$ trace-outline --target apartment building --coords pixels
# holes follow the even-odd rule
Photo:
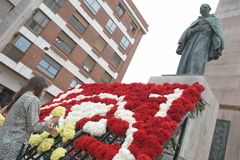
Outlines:
[[[108,83],[121,82],[138,45],[143,35],[147,33],[148,29],[148,25],[132,1],[133,0],[43,0],[39,1],[31,0],[1,0],[0,5],[0,102],[1,106],[30,78],[35,75],[42,75],[46,77],[50,85],[47,91],[42,98],[42,103],[47,102],[48,100],[71,87],[73,87],[78,83]]]

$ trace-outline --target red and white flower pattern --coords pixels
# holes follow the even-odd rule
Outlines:
[[[88,153],[100,160],[118,160],[122,159],[126,160],[143,159],[152,159],[163,152],[162,145],[171,137],[173,132],[178,126],[178,124],[183,116],[189,111],[193,111],[195,103],[200,99],[204,87],[198,83],[194,83],[192,86],[185,84],[180,84],[176,83],[172,84],[166,83],[162,85],[159,85],[151,83],[147,84],[137,83],[128,84],[118,83],[111,84],[95,83],[90,84],[79,84],[73,88],[66,91],[60,94],[45,104],[40,107],[40,120],[47,120],[51,118],[50,112],[57,106],[62,106],[66,108],[66,114],[60,118],[60,125],[63,125],[69,121],[76,123],[77,128],[81,128],[92,136],[101,136],[106,133],[106,129],[107,127],[115,134],[121,137],[125,135],[126,137],[124,142],[121,146],[117,143],[109,144],[105,144],[90,136],[84,136],[77,139],[74,143],[74,147],[77,149],[88,150]]]

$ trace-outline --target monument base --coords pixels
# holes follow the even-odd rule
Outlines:
[[[189,119],[184,139],[182,145],[181,151],[179,156],[183,159],[188,160],[207,160],[209,156],[214,131],[217,117],[219,108],[219,105],[210,88],[207,82],[204,77],[205,76],[182,76],[176,75],[172,76],[168,75],[170,76],[164,76],[150,77],[149,83],[163,84],[164,83],[174,83],[187,84],[191,85],[196,82],[198,82],[205,87],[205,89],[202,93],[202,99],[204,99],[210,106],[211,107],[206,107],[206,109],[204,110],[202,115],[194,119]],[[163,159],[167,160],[166,158]],[[170,157],[169,160],[171,159]]]

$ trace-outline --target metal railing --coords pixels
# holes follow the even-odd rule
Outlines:
[[[32,18],[26,22],[25,26],[30,30],[36,35],[38,35],[42,32],[44,28],[36,21]]]
[[[60,160],[79,160],[81,157],[81,160],[96,160],[96,158],[89,155],[88,155],[87,151],[80,150],[76,149],[74,149],[73,144],[76,139],[85,135],[91,136],[90,135],[86,133],[81,129],[82,130],[77,130],[77,131],[74,138],[69,141],[65,143],[61,142],[62,139],[59,135],[56,139],[55,137],[55,142],[51,149],[40,154],[37,154],[36,147],[27,146],[24,153],[21,158],[23,160],[49,160],[52,153],[56,148],[61,147],[65,148],[67,151],[67,152],[63,158],[60,158]],[[105,143],[106,144],[111,144],[116,142],[121,144],[124,142],[125,138],[126,137],[119,137],[111,132],[108,128],[107,130],[107,133],[104,135],[98,138],[98,140]]]
[[[188,118],[189,112],[187,112],[187,114],[183,117],[181,122],[178,124],[178,128],[174,131],[171,138],[169,138],[169,139],[165,144],[164,146],[163,144],[163,148],[167,150],[165,151],[164,151],[162,155],[160,155],[156,156],[154,160],[160,160],[165,157],[164,156],[166,152],[169,148],[168,149],[169,144],[174,142],[175,144],[176,142],[176,148],[173,149],[175,150],[170,152],[173,152],[172,157],[173,155],[173,160],[178,160],[180,151],[181,151],[183,139],[184,139],[184,136],[186,132]]]
[[[76,133],[74,138],[69,141],[65,143],[61,142],[62,138],[59,136],[55,138],[55,142],[51,149],[40,154],[37,154],[36,147],[27,146],[22,156],[22,160],[49,160],[52,153],[56,148],[61,147],[66,148],[67,152],[64,157],[60,158],[60,160],[96,160],[96,158],[89,155],[87,151],[75,149],[73,146],[75,140],[85,135],[91,136],[89,135],[91,134],[85,133],[81,128],[80,130],[76,130]],[[107,133],[100,137],[93,137],[99,139],[97,140],[103,142],[106,144],[119,143],[121,146],[124,142],[126,137],[120,137],[114,134],[107,128]],[[182,119],[182,120],[179,124],[179,128],[182,128],[181,129],[180,135],[178,135],[178,139],[177,150],[176,148],[175,153],[173,156],[173,160],[177,160],[180,152],[181,146],[185,132],[187,122],[188,118],[188,114],[186,114]],[[156,156],[154,160],[159,160],[163,158],[164,156],[164,152],[162,155]],[[168,144],[169,144],[172,137],[166,142],[166,144],[162,147],[166,148]],[[173,134],[173,136],[175,135],[178,129],[176,129]]]

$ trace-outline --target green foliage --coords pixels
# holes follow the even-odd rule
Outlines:
[[[170,139],[167,144],[164,148],[165,148],[165,150],[162,155],[157,156],[157,158],[155,159],[161,160],[168,151],[170,151],[173,156],[179,144],[178,143],[178,139],[180,134],[182,130],[182,127],[179,127],[175,132],[174,134]],[[211,107],[210,106],[204,99],[200,98],[200,99],[195,105],[195,109],[194,111],[189,113],[188,116],[190,118],[194,119],[198,117],[200,115],[201,117],[204,110],[205,110],[207,106]]]
[[[195,105],[195,110],[194,111],[189,113],[188,117],[194,119],[200,115],[201,117],[202,115],[202,114],[206,107],[209,106],[210,108],[210,106],[204,99],[200,98],[200,99]]]
[[[59,123],[58,122],[53,124],[53,128],[59,128]]]

